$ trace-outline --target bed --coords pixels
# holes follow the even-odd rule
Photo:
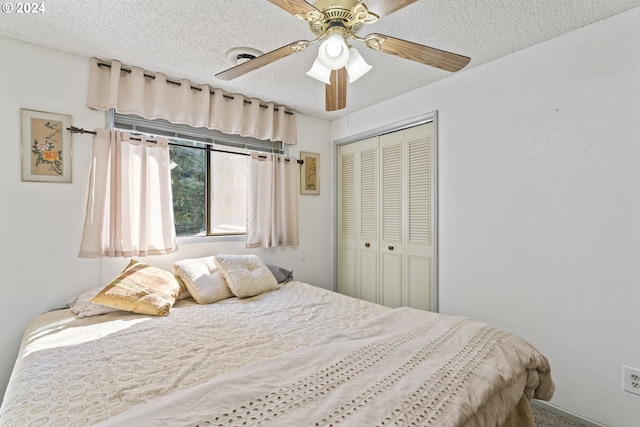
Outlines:
[[[472,319],[444,315],[408,308],[392,309],[332,292],[287,277],[281,281],[272,268],[268,286],[252,296],[229,295],[211,303],[200,303],[192,296],[181,299],[178,291],[166,315],[142,314],[111,307],[98,315],[81,316],[68,307],[37,316],[27,327],[0,412],[0,426],[156,426],[271,425],[275,426],[330,425],[361,426],[388,425],[465,426],[534,426],[529,403],[531,398],[550,400],[554,387],[547,359],[526,341],[506,331]],[[204,275],[185,289],[202,297],[214,274]],[[210,258],[199,267],[213,273],[215,266]],[[234,278],[218,274],[218,282]]]

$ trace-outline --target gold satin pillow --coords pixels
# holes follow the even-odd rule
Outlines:
[[[173,274],[164,270],[148,265],[136,260],[132,260],[122,273],[100,291],[91,301],[95,303],[135,313],[162,316],[166,316],[175,302],[180,292],[180,285]]]

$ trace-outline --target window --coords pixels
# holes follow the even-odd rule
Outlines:
[[[176,125],[164,120],[151,120],[132,115],[123,115],[113,112],[113,128],[169,137],[171,143],[170,154],[172,165],[171,175],[176,233],[178,237],[245,234],[246,228],[248,153],[252,151],[263,151],[282,153],[282,142],[263,141],[234,135],[230,135],[204,128],[194,128],[187,125]]]
[[[174,210],[174,218],[177,236],[189,236],[206,234],[206,184],[207,180],[205,151],[174,146],[170,146],[170,157],[172,161],[172,168],[171,175]]]
[[[170,148],[170,156],[172,160],[172,186],[174,206],[174,216],[177,236],[229,235],[230,234],[245,234],[246,214],[247,156],[238,153],[206,150],[204,145],[191,143],[173,139],[174,144]],[[202,148],[186,148],[187,145]]]

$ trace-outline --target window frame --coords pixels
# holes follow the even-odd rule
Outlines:
[[[212,221],[211,199],[212,195],[211,182],[212,178],[211,157],[211,152],[222,152],[246,156],[250,156],[252,152],[281,154],[286,155],[286,145],[281,141],[259,140],[254,138],[237,135],[226,134],[219,131],[205,128],[197,128],[184,124],[175,124],[163,119],[148,119],[132,114],[121,114],[112,109],[107,112],[107,122],[110,128],[124,131],[152,136],[160,136],[168,138],[171,146],[176,146],[187,149],[205,150],[205,197],[203,201],[205,212],[205,235],[176,236],[179,243],[201,243],[209,239],[220,241],[228,241],[241,240],[245,238],[246,232],[211,233]]]

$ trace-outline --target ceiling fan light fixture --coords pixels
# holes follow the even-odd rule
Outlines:
[[[330,79],[331,74],[332,70],[324,66],[317,57],[310,70],[306,74],[311,77],[323,83],[327,84],[331,84]]]
[[[355,81],[372,69],[372,66],[368,64],[360,54],[354,47],[349,47],[349,57],[348,62],[346,66],[349,78],[349,84]]]
[[[338,34],[332,34],[319,47],[317,59],[321,62],[323,66],[331,70],[337,70],[345,66],[349,59],[349,50],[343,37]]]

